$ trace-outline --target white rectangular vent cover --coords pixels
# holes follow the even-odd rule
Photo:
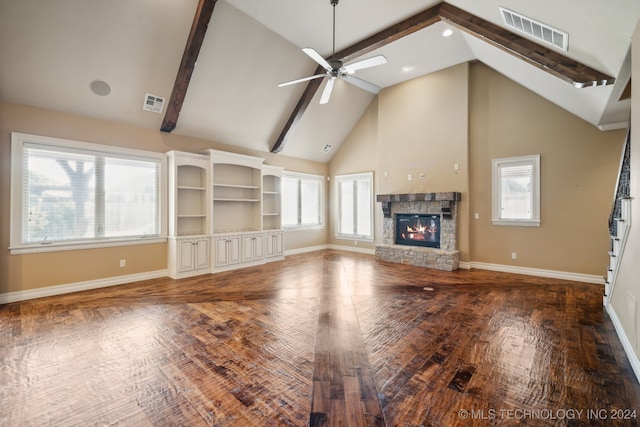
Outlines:
[[[321,151],[325,153],[327,153],[331,151],[332,147],[332,145],[330,144],[326,144],[322,147]]]
[[[505,24],[509,27],[518,31],[526,34],[538,40],[568,52],[568,33],[554,28],[509,10],[499,7]]]
[[[143,106],[143,110],[149,111],[157,113],[161,113],[165,102],[165,98],[150,94],[146,93],[145,96],[145,100]]]

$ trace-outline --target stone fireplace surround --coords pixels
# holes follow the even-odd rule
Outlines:
[[[457,202],[461,200],[461,194],[457,192],[443,192],[439,193],[422,193],[377,195],[376,201],[381,203],[383,214],[383,244],[376,244],[375,255],[377,260],[406,264],[447,271],[453,271],[459,269],[459,251],[457,247]],[[396,213],[416,213],[441,214],[440,249],[395,244],[395,217]]]

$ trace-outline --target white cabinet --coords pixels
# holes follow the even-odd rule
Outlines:
[[[267,259],[271,260],[282,259],[284,258],[284,233],[281,231],[276,231],[272,232],[268,232],[265,234],[266,246],[266,251],[265,255]]]
[[[175,151],[167,152],[168,162],[168,225],[168,264],[169,276],[173,278],[181,278],[204,273],[210,271],[211,260],[210,255],[211,191],[210,186],[210,168],[208,156],[197,154]]]
[[[179,238],[169,238],[169,276],[175,279],[206,273],[210,267],[210,249],[209,251],[210,240],[208,236],[199,236],[201,237]]]
[[[168,250],[169,254],[168,267],[170,277],[179,278],[210,272],[217,272],[259,264],[284,258],[284,249],[282,223],[282,176],[283,168],[264,164],[263,158],[215,150],[207,150],[200,154],[176,151],[168,151]]]
[[[184,272],[201,269],[205,269],[209,267],[209,238],[203,238],[201,239],[185,240],[179,239],[178,258],[180,260],[179,267],[179,272]]]
[[[248,234],[242,236],[242,262],[250,262],[264,259],[264,237],[262,233],[258,233],[256,234]]]
[[[224,235],[215,237],[215,268],[231,266],[241,262],[241,248],[242,244],[240,235]]]

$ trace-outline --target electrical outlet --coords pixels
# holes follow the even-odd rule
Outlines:
[[[516,260],[517,258],[517,253],[513,252],[511,255],[512,260]]]
[[[408,181],[411,181],[412,180],[412,176],[410,173],[408,176]]]
[[[126,260],[122,259],[123,260],[120,260],[119,264],[121,268],[124,267],[126,267]]]
[[[479,219],[480,216],[479,213],[476,212],[474,215],[474,217],[476,220]]]

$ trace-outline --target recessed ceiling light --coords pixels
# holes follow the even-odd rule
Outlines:
[[[404,72],[408,72],[413,70],[414,68],[415,67],[408,65],[404,65],[406,66],[402,66],[401,69]]]
[[[108,96],[111,92],[111,88],[109,84],[101,80],[95,80],[91,82],[90,87],[91,91],[95,94],[99,96]]]
[[[449,28],[445,30],[444,30],[442,34],[443,37],[449,37],[453,34],[453,30]]]

